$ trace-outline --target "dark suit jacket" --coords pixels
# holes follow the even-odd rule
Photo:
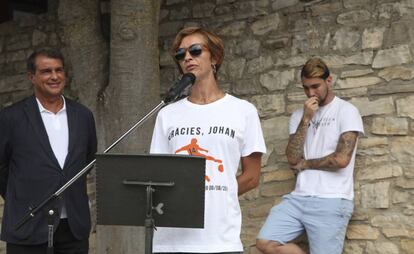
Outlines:
[[[45,211],[40,211],[17,231],[14,226],[29,212],[29,208],[37,205],[55,192],[93,159],[97,148],[97,143],[94,119],[91,111],[80,104],[65,98],[68,123],[69,137],[68,153],[62,170],[51,148],[35,97],[31,96],[5,109],[0,112],[0,193],[5,201],[1,232],[1,240],[16,244],[38,244],[47,242],[47,233],[48,229]],[[69,225],[74,235],[78,239],[88,238],[91,225],[90,220],[89,203],[87,193],[86,174],[80,178],[62,194],[62,198],[57,199],[45,208],[58,208],[59,215],[62,202],[66,204]],[[54,222],[56,230],[59,221],[59,216],[56,216]]]

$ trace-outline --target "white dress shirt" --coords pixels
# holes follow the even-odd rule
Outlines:
[[[63,107],[56,114],[44,108],[40,101],[36,98],[39,108],[40,113],[48,136],[49,142],[56,158],[62,170],[64,166],[65,160],[68,153],[68,141],[69,143],[68,125],[66,107],[65,98],[62,95],[63,103]],[[65,205],[62,207],[61,218],[66,218],[67,216],[66,209]]]

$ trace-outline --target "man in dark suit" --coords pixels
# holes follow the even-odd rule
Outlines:
[[[64,97],[62,94],[65,84],[64,58],[60,51],[52,49],[41,49],[35,51],[27,60],[28,76],[33,85],[34,95],[14,104],[0,112],[0,193],[5,202],[1,231],[1,240],[7,241],[7,254],[27,253],[32,254],[46,254],[48,237],[48,220],[53,221],[54,229],[54,253],[64,253],[79,254],[88,253],[88,241],[91,225],[87,190],[86,175],[82,176],[59,197],[45,206],[45,210],[38,213],[19,229],[15,228],[16,224],[26,215],[32,207],[39,204],[53,193],[74,176],[92,160],[97,149],[97,143],[94,119],[91,111],[84,106]],[[47,213],[51,209],[55,210],[55,216],[50,219]]]

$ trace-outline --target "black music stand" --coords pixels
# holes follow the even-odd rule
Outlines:
[[[152,253],[153,230],[155,226],[169,227],[204,228],[205,163],[205,159],[200,157],[177,155],[144,155],[98,154],[96,167],[97,225],[122,225],[145,226],[145,254]],[[152,214],[154,209],[156,213]]]

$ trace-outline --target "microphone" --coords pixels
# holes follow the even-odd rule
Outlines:
[[[164,103],[169,103],[174,101],[189,87],[194,83],[196,78],[194,74],[192,73],[187,73],[182,76],[180,80],[176,81],[167,93],[167,94],[164,99]]]

